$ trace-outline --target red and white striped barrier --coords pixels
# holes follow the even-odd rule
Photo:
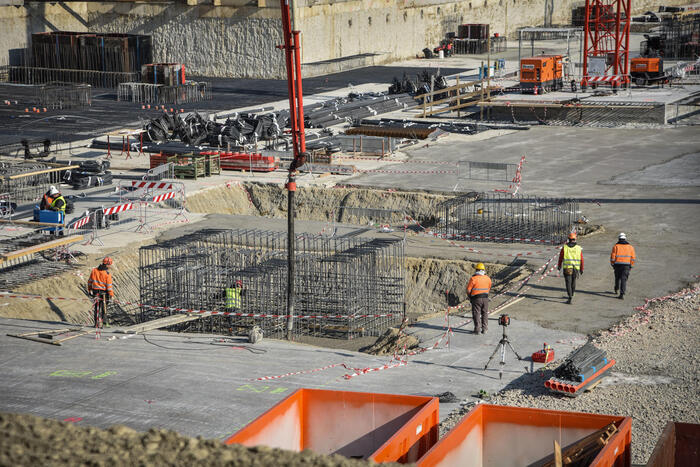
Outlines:
[[[143,188],[148,189],[162,189],[173,190],[173,184],[169,182],[159,182],[137,181],[132,181],[131,183],[132,187],[139,189]]]
[[[493,190],[496,192],[504,192],[509,193],[513,196],[515,196],[519,190],[522,180],[522,168],[525,161],[525,156],[523,155],[516,169],[515,175],[510,184],[508,188],[504,190],[500,189]]]
[[[85,226],[90,220],[92,214],[88,214],[88,215],[78,219],[69,225],[68,226],[69,229],[78,229]]]
[[[171,191],[169,192],[157,195],[152,198],[151,202],[156,203],[158,203],[175,197],[175,192]]]
[[[336,363],[324,367],[308,370],[304,370],[273,376],[265,376],[257,378],[251,379],[251,381],[261,381],[278,379],[302,374],[307,374],[322,371],[328,369],[333,368],[344,365],[344,363]]]
[[[133,203],[128,203],[118,204],[105,209],[103,211],[105,216],[115,214],[129,210],[133,209],[134,207]]]
[[[621,81],[624,77],[624,75],[605,75],[601,76],[593,76],[588,78],[587,80],[589,83],[598,82],[617,82]]]

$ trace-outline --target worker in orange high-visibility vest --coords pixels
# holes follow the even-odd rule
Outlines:
[[[474,334],[486,334],[488,326],[488,314],[489,294],[492,283],[491,279],[486,274],[484,263],[479,263],[473,267],[477,270],[471,277],[467,285],[467,294],[470,300],[472,307],[472,315],[474,323]]]
[[[610,263],[614,270],[615,283],[614,284],[614,293],[617,294],[619,289],[619,299],[623,299],[626,292],[626,286],[630,271],[634,265],[636,258],[634,247],[628,242],[625,233],[618,234],[618,241],[613,247],[611,252]]]
[[[113,264],[113,260],[109,257],[105,257],[100,265],[92,270],[87,284],[88,290],[92,296],[96,299],[95,305],[93,310],[94,314],[95,325],[96,327],[100,324],[99,317],[103,324],[106,324],[105,318],[107,305],[109,301],[114,295],[112,279],[109,269]]]
[[[567,243],[561,249],[558,262],[558,269],[563,271],[568,298],[566,304],[571,304],[576,288],[576,282],[578,275],[583,275],[584,269],[584,263],[581,246],[577,245],[577,234],[573,232],[569,234]]]

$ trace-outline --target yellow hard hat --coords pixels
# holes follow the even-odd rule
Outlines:
[[[485,267],[483,263],[479,263],[474,266],[476,270],[485,270]]]

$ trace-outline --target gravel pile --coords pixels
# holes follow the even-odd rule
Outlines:
[[[30,415],[0,413],[0,466],[74,466],[78,465],[101,466],[214,466],[241,466],[264,467],[270,466],[319,467],[356,467],[376,465],[372,462],[350,459],[336,455],[330,456],[320,455],[307,450],[299,453],[263,447],[247,448],[240,445],[226,446],[221,441],[186,437],[172,431],[151,429],[144,434],[123,426],[114,426],[107,430],[80,426]],[[391,466],[400,466],[392,462]]]
[[[556,361],[533,373],[524,375],[486,402],[491,404],[630,416],[633,420],[632,433],[632,463],[645,465],[667,421],[700,423],[700,368],[697,358],[700,329],[700,294],[691,292],[654,305],[592,338],[596,346],[606,351],[609,358],[617,360],[611,374],[590,392],[586,392],[574,398],[552,393],[543,386],[544,381],[553,376],[553,371],[563,360]],[[473,403],[464,401],[462,406],[449,415],[441,425],[440,433],[441,437],[455,426],[472,407]]]

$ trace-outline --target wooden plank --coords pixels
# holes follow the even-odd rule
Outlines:
[[[44,222],[30,221],[18,220],[0,219],[0,223],[5,223],[23,225],[45,226],[52,227],[65,227],[65,224],[61,223],[52,223]]]
[[[563,467],[562,464],[562,455],[561,448],[557,440],[554,440],[554,466],[557,467]]]
[[[0,258],[0,262],[7,261],[31,254],[78,242],[84,239],[84,235],[77,235],[54,240],[11,252],[2,254],[2,258]]]
[[[8,180],[18,179],[30,176],[50,173],[57,172],[64,170],[75,169],[81,167],[78,165],[72,165],[68,166],[65,166],[58,168],[45,169],[36,171],[19,174],[9,176],[5,176],[5,179]]]

